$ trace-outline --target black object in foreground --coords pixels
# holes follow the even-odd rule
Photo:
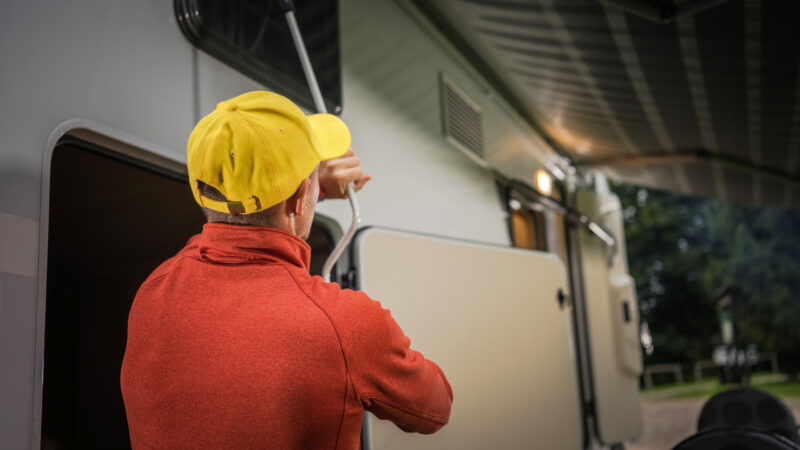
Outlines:
[[[789,409],[776,397],[766,392],[749,387],[729,390],[718,394],[710,398],[703,407],[698,423],[698,432],[677,445],[673,450],[693,450],[697,449],[710,450],[800,450],[800,436],[797,423]]]

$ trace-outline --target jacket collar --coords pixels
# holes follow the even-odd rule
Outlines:
[[[228,264],[260,263],[267,262],[284,262],[304,269],[308,272],[310,265],[311,248],[305,241],[293,234],[275,228],[215,223],[206,223],[197,243],[200,257],[213,263]]]

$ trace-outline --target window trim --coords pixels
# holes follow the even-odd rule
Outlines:
[[[54,150],[66,139],[78,139],[103,149],[104,154],[128,162],[134,160],[151,170],[155,168],[179,177],[186,174],[185,164],[175,152],[153,143],[126,134],[96,122],[84,119],[70,119],[57,126],[48,137],[42,162],[39,232],[38,244],[37,295],[35,310],[34,364],[34,377],[31,440],[31,448],[35,450],[41,448],[43,400],[45,311],[46,307],[50,198],[51,166]]]
[[[618,244],[616,239],[613,234],[584,214],[566,206],[553,198],[542,194],[526,184],[517,180],[510,180],[507,187],[508,191],[508,199],[515,199],[520,202],[525,206],[532,209],[543,208],[553,211],[563,216],[566,223],[571,225],[585,228],[588,232],[599,239],[610,248],[610,254],[609,265],[612,261],[613,255],[615,255]]]
[[[225,41],[207,38],[202,28],[202,19],[198,6],[198,0],[173,0],[173,9],[179,28],[186,39],[196,48],[203,51],[218,60],[262,85],[272,88],[290,98],[308,111],[316,111],[316,107],[303,74],[299,81],[289,74],[284,73],[268,65],[264,66],[256,65],[246,58],[237,58],[238,49],[233,48]],[[338,103],[330,99],[323,94],[323,98],[328,112],[338,115],[342,113],[343,91],[341,69],[341,51],[339,47],[339,84],[338,89],[339,99]],[[338,20],[338,0],[334,0],[337,6],[337,22]],[[340,46],[340,40],[337,34],[337,46]]]

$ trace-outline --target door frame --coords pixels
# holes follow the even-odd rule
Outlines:
[[[35,309],[34,364],[33,413],[31,431],[31,449],[36,450],[41,448],[42,429],[45,319],[46,314],[47,292],[48,244],[49,228],[51,169],[52,158],[56,148],[67,138],[77,139],[103,149],[105,153],[129,163],[139,163],[149,169],[158,168],[167,174],[187,175],[185,160],[185,154],[128,134],[94,121],[83,119],[70,119],[58,125],[50,134],[46,142],[42,163],[41,184],[39,235],[38,241],[37,294]],[[326,228],[335,242],[342,236],[342,228],[335,219],[321,214],[315,214],[315,222]]]

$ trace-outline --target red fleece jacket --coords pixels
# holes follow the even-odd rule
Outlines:
[[[347,290],[309,274],[310,247],[298,237],[275,229],[209,223],[179,253],[156,269],[140,288],[133,303],[128,322],[128,340],[121,373],[121,385],[133,448],[242,449],[251,448],[310,449],[358,449],[363,409],[406,430],[431,434],[448,422],[452,400],[452,391],[440,368],[409,347],[410,342],[388,312],[362,292]]]

